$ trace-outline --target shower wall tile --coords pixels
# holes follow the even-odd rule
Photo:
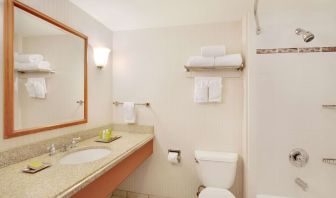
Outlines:
[[[257,49],[257,54],[271,54],[279,52],[278,51],[278,49]]]
[[[278,51],[278,53],[297,53],[298,52],[298,48],[279,48]]]
[[[283,48],[265,49],[256,49],[256,54],[273,54],[290,53],[307,53],[330,52],[336,52],[336,47],[308,47],[306,48]]]
[[[336,47],[322,47],[322,52],[336,52]]]
[[[308,53],[321,52],[321,47],[311,47],[309,48],[299,48],[299,52],[302,53]]]

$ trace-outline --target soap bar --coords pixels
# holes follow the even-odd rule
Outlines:
[[[34,162],[30,163],[27,167],[28,168],[23,169],[22,172],[27,173],[33,174],[45,169],[51,166],[51,164],[50,163],[46,163],[44,162],[40,164],[42,164],[39,168],[33,169],[33,167],[37,167],[39,164],[39,162]]]
[[[39,169],[45,165],[41,162],[35,161],[33,163],[32,161],[29,165],[28,163],[28,168],[33,169],[34,170]]]

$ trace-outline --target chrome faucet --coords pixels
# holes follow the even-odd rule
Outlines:
[[[78,146],[78,144],[81,139],[80,137],[75,137],[77,138],[72,138],[71,144],[70,148],[74,148]]]
[[[50,144],[52,145],[48,147],[49,155],[50,156],[54,155],[55,153],[56,155],[56,149],[54,144]]]
[[[72,148],[73,148],[77,147],[79,142],[81,139],[80,137],[75,137],[77,138],[72,138],[71,143],[69,144],[63,144],[61,150],[61,152],[65,152]]]

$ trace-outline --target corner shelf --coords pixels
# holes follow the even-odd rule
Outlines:
[[[188,66],[186,65],[184,66],[187,72],[196,71],[208,71],[225,70],[232,70],[243,71],[244,67],[244,64],[243,64],[239,67],[231,66],[233,67],[227,66]]]

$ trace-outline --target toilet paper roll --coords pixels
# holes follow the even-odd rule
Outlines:
[[[177,152],[169,152],[168,155],[168,161],[174,164],[178,164],[179,162],[179,158],[178,160],[179,157]]]

